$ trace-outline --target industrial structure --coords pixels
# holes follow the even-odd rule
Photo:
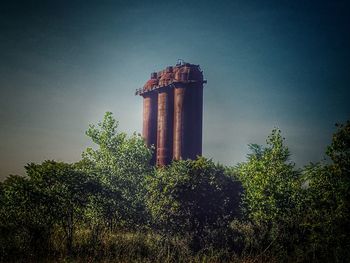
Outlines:
[[[179,60],[175,66],[170,66],[159,72],[151,73],[151,77],[146,83],[143,88],[136,90],[136,95],[141,95],[143,98],[143,127],[142,134],[148,146],[154,145],[155,149],[153,156],[152,163],[161,166],[169,164],[172,160],[189,159],[193,159],[202,154],[203,87],[206,82],[203,78],[203,74],[199,66]]]

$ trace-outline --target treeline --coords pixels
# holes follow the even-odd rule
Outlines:
[[[69,257],[81,262],[111,261],[116,262],[349,262],[350,256],[350,173],[350,122],[338,126],[326,153],[329,160],[297,169],[289,159],[290,154],[278,129],[273,130],[268,137],[266,146],[250,145],[251,152],[245,162],[231,167],[226,167],[202,157],[192,161],[188,160],[175,161],[169,166],[156,169],[149,165],[153,149],[147,148],[139,134],[129,136],[117,130],[118,122],[107,112],[102,122],[91,126],[86,133],[98,147],[86,149],[80,162],[72,164],[45,160],[42,164],[31,163],[25,166],[26,176],[10,175],[0,186],[0,251],[1,261],[11,261],[36,262],[40,260],[59,261]]]

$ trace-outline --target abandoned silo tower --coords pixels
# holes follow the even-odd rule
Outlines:
[[[160,166],[168,164],[173,160],[186,159],[195,159],[197,155],[202,155],[202,139],[203,85],[207,81],[203,80],[203,75],[199,65],[192,64],[179,60],[175,66],[170,66],[160,72],[151,74],[151,78],[147,81],[143,88],[137,90],[135,94],[143,96],[143,129],[142,134],[148,146],[154,145],[155,149],[152,162]]]

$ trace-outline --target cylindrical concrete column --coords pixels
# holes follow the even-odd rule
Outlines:
[[[157,162],[156,160],[157,165],[162,166],[163,166],[169,163],[168,135],[169,115],[168,117],[169,108],[168,110],[169,104],[169,96],[167,91],[163,91],[158,93],[158,115],[157,138]]]
[[[193,159],[197,156],[201,156],[202,154],[202,139],[203,119],[203,86],[201,85],[197,87],[196,88],[196,93],[197,106],[194,112],[195,113],[194,122],[197,128],[196,130],[196,134],[195,139],[193,143],[194,147],[193,154]]]
[[[149,146],[154,145],[155,148],[157,144],[157,134],[156,136],[157,130],[157,94],[149,94],[144,96],[143,103],[143,124],[142,135],[148,147]],[[151,162],[153,165],[155,162],[156,157],[155,159],[156,154],[154,152]],[[153,150],[156,151],[156,149]]]
[[[182,159],[183,157],[185,130],[184,127],[185,123],[184,116],[185,110],[184,106],[185,92],[185,88],[183,87],[178,87],[174,89],[174,126],[173,147],[173,159],[178,160]]]
[[[202,131],[203,109],[203,89],[202,85],[198,85],[194,84],[195,85],[190,85],[188,91],[187,89],[186,98],[188,99],[187,103],[186,114],[187,120],[186,124],[187,124],[185,131],[186,136],[185,140],[186,144],[186,148],[185,152],[186,158],[194,159],[198,156],[202,156]]]
[[[150,139],[151,133],[151,100],[150,96],[145,96],[143,100],[143,124],[142,135],[148,147],[149,146],[151,145],[151,137]]]

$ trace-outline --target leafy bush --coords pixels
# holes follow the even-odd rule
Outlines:
[[[211,238],[221,228],[227,228],[232,219],[240,216],[239,201],[240,203],[240,183],[233,178],[225,174],[225,170],[223,166],[214,164],[211,160],[200,157],[196,160],[174,161],[170,166],[158,169],[155,174],[147,177],[147,205],[153,217],[154,224],[165,233],[176,234],[189,235],[199,247],[203,247],[205,239]],[[219,237],[224,240],[223,236]]]
[[[146,146],[141,136],[134,133],[130,138],[124,132],[118,132],[118,122],[113,118],[112,113],[107,112],[104,117],[103,121],[95,125],[90,125],[86,133],[98,147],[97,149],[89,148],[83,153],[83,160],[79,165],[81,169],[93,175],[102,185],[103,191],[93,197],[90,204],[89,216],[91,221],[96,223],[108,224],[110,228],[119,227],[132,228],[137,229],[147,223],[147,212],[145,208],[143,199],[145,195],[144,179],[153,169],[150,164],[152,154],[150,149]]]
[[[169,166],[155,168],[150,165],[151,151],[139,135],[128,136],[118,131],[118,122],[107,112],[102,122],[89,127],[87,134],[98,147],[85,150],[82,161],[75,164],[47,161],[40,164],[31,163],[25,166],[27,176],[10,176],[0,184],[0,261],[19,260],[26,262],[36,262],[41,258],[55,257],[62,262],[68,254],[79,262],[106,260],[125,262],[330,262],[347,262],[350,257],[350,160],[350,122],[339,126],[327,150],[329,161],[306,166],[302,169],[295,169],[294,164],[289,161],[289,152],[279,130],[274,129],[267,139],[267,146],[250,145],[252,153],[248,155],[247,161],[232,167],[225,167],[203,157],[192,160],[173,161]]]

